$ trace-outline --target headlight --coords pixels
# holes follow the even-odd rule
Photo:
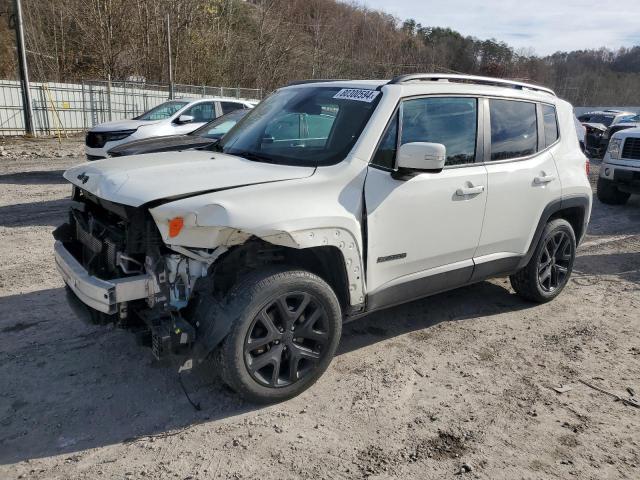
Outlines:
[[[107,140],[105,141],[115,141],[124,139],[131,135],[137,131],[137,129],[134,129],[130,130],[125,130],[107,133]]]
[[[618,159],[620,155],[621,139],[619,138],[615,138],[610,141],[608,148],[608,152],[611,159]]]

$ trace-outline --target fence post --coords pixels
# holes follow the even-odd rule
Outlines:
[[[81,85],[82,105],[83,128],[85,131],[87,128],[87,124],[85,100],[85,85],[84,80],[82,80]]]
[[[126,84],[126,80],[123,84],[124,98],[124,118],[128,118],[127,111],[127,97]]]
[[[46,98],[45,97],[45,84],[43,83],[39,85],[40,95],[40,102],[42,106],[42,119],[43,117],[42,133],[45,135],[51,135],[51,125],[49,117],[49,110]]]
[[[109,73],[108,78],[107,88],[108,100],[108,109],[109,121],[113,120],[112,119],[112,112],[111,91],[112,85],[111,81],[111,77]]]
[[[21,80],[25,130],[28,135],[35,135],[36,133],[34,124],[32,102],[29,79],[24,34],[22,11],[21,0],[15,0],[15,8],[16,12],[15,17],[16,44],[18,52],[19,67]]]

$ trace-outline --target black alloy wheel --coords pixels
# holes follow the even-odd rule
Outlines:
[[[564,230],[559,230],[545,239],[544,247],[541,250],[538,265],[538,280],[540,287],[544,292],[551,293],[565,284],[574,255],[573,244],[568,234]]]
[[[576,237],[572,226],[566,219],[557,218],[549,221],[545,226],[534,252],[526,265],[509,277],[513,288],[517,294],[527,300],[539,303],[547,302],[559,295],[567,284],[573,269],[576,253]]]
[[[286,400],[301,393],[315,383],[329,365],[337,349],[341,334],[343,317],[340,303],[335,293],[326,281],[311,272],[284,266],[273,266],[250,273],[237,280],[236,284],[227,292],[222,302],[212,302],[212,309],[201,309],[201,326],[208,326],[210,330],[200,329],[204,339],[209,331],[215,333],[215,329],[228,324],[229,332],[220,345],[216,348],[214,357],[222,380],[246,400],[258,403],[271,403]]]
[[[286,387],[311,375],[322,359],[329,339],[328,317],[323,307],[311,294],[304,292],[291,292],[282,295],[265,305],[254,319],[248,330],[244,345],[244,354],[246,366],[251,377],[260,384],[272,388]]]

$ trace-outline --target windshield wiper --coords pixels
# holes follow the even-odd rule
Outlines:
[[[217,152],[223,152],[223,148],[220,145],[220,144],[219,140],[217,140],[211,144],[201,148],[203,150],[209,150]]]

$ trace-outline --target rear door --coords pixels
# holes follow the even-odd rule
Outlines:
[[[367,286],[370,296],[370,309],[401,302],[466,283],[470,279],[473,268],[472,259],[480,237],[486,199],[487,172],[483,164],[476,162],[476,158],[482,159],[482,124],[478,99],[473,97],[421,97],[403,101],[388,127],[368,170],[365,187],[367,218]],[[444,170],[438,173],[421,173],[409,178],[399,178],[394,172],[396,151],[399,146],[411,142],[443,143],[448,151]]]
[[[475,261],[478,266],[474,275],[482,276],[494,269],[501,263],[506,272],[510,269],[528,249],[544,209],[552,202],[561,198],[561,186],[554,158],[553,152],[559,141],[559,135],[556,111],[553,105],[539,104],[517,100],[486,98],[486,123],[490,128],[486,134],[485,163],[488,174],[488,189],[486,213]]]
[[[218,103],[220,103],[221,113],[223,115],[239,109],[242,109],[246,108],[244,104],[238,102],[226,101],[222,101]]]

